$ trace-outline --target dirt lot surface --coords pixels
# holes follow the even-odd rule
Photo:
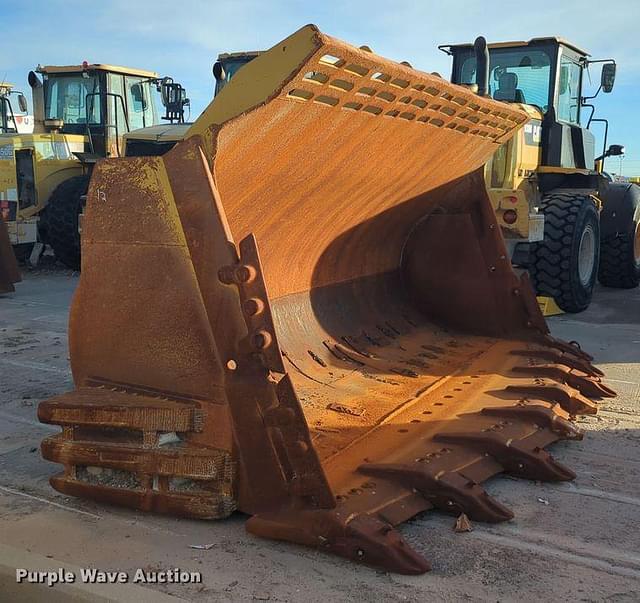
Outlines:
[[[202,572],[203,584],[154,586],[165,593],[193,601],[417,601],[640,601],[640,290],[624,291],[598,289],[592,308],[579,315],[563,315],[549,320],[555,336],[579,341],[607,374],[607,383],[619,392],[619,397],[601,402],[598,416],[579,420],[587,435],[583,441],[554,444],[552,454],[579,474],[574,483],[544,484],[499,477],[487,484],[487,491],[517,512],[514,521],[498,525],[475,524],[472,533],[454,533],[452,517],[432,512],[401,526],[404,537],[434,563],[432,573],[410,577],[379,572],[300,547],[257,539],[244,532],[242,515],[220,522],[199,522],[143,514],[64,497],[51,489],[47,478],[58,469],[39,458],[39,440],[57,429],[37,423],[36,412],[39,401],[72,388],[66,341],[68,305],[79,277],[65,270],[43,269],[27,273],[15,293],[0,296],[0,544],[26,550],[63,564],[134,572],[138,568],[177,568]],[[192,550],[193,545],[213,545],[207,550]]]

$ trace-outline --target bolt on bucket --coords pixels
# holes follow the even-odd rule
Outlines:
[[[164,156],[111,159],[98,163],[92,177],[83,227],[82,273],[70,315],[70,352],[76,390],[41,403],[39,419],[62,426],[62,433],[43,441],[43,456],[65,467],[51,482],[61,492],[139,509],[200,518],[223,518],[238,509],[251,515],[246,528],[256,535],[308,545],[363,563],[402,573],[422,573],[430,563],[404,541],[395,526],[419,513],[433,508],[487,522],[510,520],[512,511],[490,496],[479,484],[501,471],[534,480],[570,480],[575,474],[552,458],[544,447],[558,440],[582,438],[570,416],[597,411],[593,398],[610,395],[586,352],[550,337],[529,283],[514,274],[484,186],[482,165],[528,119],[523,111],[321,34],[314,26],[306,26],[241,69],[174,148]]]

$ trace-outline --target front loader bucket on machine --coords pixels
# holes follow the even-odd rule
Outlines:
[[[62,434],[44,440],[43,456],[65,467],[51,482],[58,491],[144,510],[218,519],[237,509],[251,515],[246,528],[256,535],[304,544],[399,573],[422,573],[430,564],[405,542],[394,526],[432,507],[490,522],[510,519],[513,513],[478,485],[500,471],[535,480],[571,480],[575,475],[543,450],[552,441],[582,437],[569,417],[597,411],[591,398],[610,394],[584,352],[549,336],[529,282],[514,275],[482,179],[482,165],[527,119],[523,112],[326,36],[309,25],[242,68],[175,147],[164,156],[102,160],[93,172],[83,229],[82,273],[70,316],[70,351],[76,390],[41,403],[40,420],[63,426]]]
[[[15,255],[12,248],[7,227],[1,215],[0,216],[0,294],[15,291],[14,284],[21,281],[21,278]]]

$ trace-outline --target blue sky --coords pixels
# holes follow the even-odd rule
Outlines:
[[[541,1],[521,5],[505,0],[415,1],[350,1],[324,0],[317,2],[238,0],[104,0],[92,3],[75,0],[0,0],[0,80],[4,77],[27,92],[26,74],[38,64],[75,64],[83,61],[111,63],[155,70],[162,75],[170,75],[184,84],[192,101],[192,118],[211,100],[213,85],[211,67],[219,52],[268,48],[306,23],[316,23],[324,32],[357,45],[368,44],[378,53],[395,60],[408,60],[417,68],[449,75],[449,59],[437,49],[438,44],[471,41],[480,33],[492,42],[552,35],[563,36],[589,51],[596,58],[616,58],[619,71],[613,93],[597,98],[597,117],[607,117],[611,122],[609,141],[626,145],[627,153],[622,162],[623,175],[640,175],[640,43],[640,4],[639,0],[599,1],[587,0]],[[616,158],[607,164],[608,171],[619,172],[620,161]],[[595,84],[599,79],[599,67],[594,66],[592,76]]]

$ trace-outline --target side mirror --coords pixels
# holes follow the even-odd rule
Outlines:
[[[613,144],[601,155],[595,158],[595,162],[604,161],[607,157],[618,156],[622,156],[625,152],[625,148],[623,145]]]
[[[26,97],[22,93],[18,93],[18,105],[21,112],[26,113],[28,109],[28,106]]]
[[[613,144],[609,146],[609,147],[605,154],[607,156],[619,156],[624,154],[625,152],[625,148],[623,145]]]
[[[162,80],[160,85],[161,99],[161,104],[166,108],[170,101],[170,87],[173,82],[172,78],[165,76]]]
[[[601,79],[601,85],[603,93],[610,93],[612,90],[614,85],[616,73],[616,63],[606,63],[602,66]]]
[[[187,106],[191,103],[187,97],[186,99],[186,91],[182,86],[182,85],[176,82],[170,77],[164,77],[161,81],[161,101],[164,107],[170,112],[179,112],[183,110],[183,107]]]
[[[226,73],[223,66],[221,62],[216,61],[213,66],[213,74],[217,82],[224,81],[226,78]]]

